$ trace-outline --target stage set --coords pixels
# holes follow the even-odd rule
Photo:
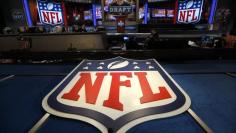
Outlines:
[[[26,0],[18,1],[11,0],[2,2],[6,6],[0,9],[3,22],[1,19],[0,50],[0,133],[72,133],[76,132],[83,133],[177,133],[234,133],[236,129],[236,96],[236,38],[232,32],[235,28],[234,22],[228,23],[228,19],[233,18],[232,11],[225,10],[224,15],[219,15],[218,8],[224,2],[216,0]]]

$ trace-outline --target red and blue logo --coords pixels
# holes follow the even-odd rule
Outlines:
[[[51,114],[62,117],[80,120],[87,122],[97,127],[102,132],[107,132],[111,130],[114,132],[122,133],[127,131],[134,126],[140,123],[150,120],[164,118],[174,116],[185,112],[190,106],[191,102],[189,96],[184,91],[161,66],[155,59],[139,60],[128,59],[120,57],[104,60],[84,60],[50,92],[44,99],[42,104],[44,109]]]
[[[37,0],[38,10],[40,21],[42,23],[48,25],[56,26],[57,25],[62,25],[63,23],[63,19],[61,3],[50,2],[46,1]]]
[[[178,4],[178,10],[177,23],[187,24],[196,23],[200,21],[201,17],[203,4],[203,0],[185,0],[183,1],[179,1]]]

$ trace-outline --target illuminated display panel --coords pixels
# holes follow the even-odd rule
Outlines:
[[[89,11],[84,11],[84,20],[92,20],[92,10],[87,10]]]
[[[212,7],[212,1],[214,0],[188,0],[190,1],[182,0],[175,1],[161,0],[149,0],[147,3],[148,11],[146,14],[144,9],[145,1],[144,2],[140,2],[139,13],[139,23],[143,23],[144,15],[148,16],[150,13],[150,19],[147,19],[147,23],[144,24],[208,24],[209,18],[214,18],[214,16],[211,16],[210,12]],[[199,20],[197,21],[190,21],[190,18],[196,18]],[[183,23],[179,23],[180,19],[180,18],[184,18]],[[187,18],[187,13],[189,12],[188,20],[186,20]],[[182,12],[181,16],[183,17],[179,17]],[[189,22],[190,23],[185,23],[185,22]],[[183,13],[186,12],[185,14]]]
[[[102,19],[102,16],[101,5],[96,5],[96,19]]]
[[[104,12],[105,20],[108,21],[113,21],[117,19],[114,17],[114,15],[110,14],[109,11],[109,7],[111,4],[116,2],[116,0],[105,0],[104,3]],[[134,0],[123,0],[124,1],[122,2],[129,3],[132,7],[132,13],[128,14],[128,20],[135,21],[136,19],[136,1]],[[121,0],[119,0],[121,1],[123,1]]]
[[[145,14],[144,13],[144,7],[140,7],[142,8],[139,8],[139,19],[143,19]]]
[[[164,9],[152,9],[152,17],[155,17],[153,18],[158,17],[166,17],[166,10]]]
[[[166,12],[166,16],[169,17],[174,17],[174,10],[167,9]]]

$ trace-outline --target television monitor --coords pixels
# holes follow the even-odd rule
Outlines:
[[[143,8],[139,8],[139,19],[145,18],[144,17],[144,6]]]
[[[156,8],[152,9],[152,16],[153,18],[158,17],[166,17],[166,10],[164,9],[154,9]]]
[[[116,2],[116,0],[104,0],[103,3],[104,1],[104,6],[103,11],[104,9],[104,13],[106,20],[113,21],[117,19],[110,13],[109,12],[109,7],[112,2]],[[129,3],[132,7],[132,13],[128,14],[128,19],[135,19],[136,17],[135,10],[136,12],[136,0],[122,0],[125,2]]]
[[[90,10],[86,11],[84,11],[84,20],[92,20],[92,11]]]
[[[96,5],[96,19],[102,19],[102,16],[101,5]]]
[[[166,12],[167,13],[166,16],[169,17],[174,17],[174,10],[170,9],[167,9]]]

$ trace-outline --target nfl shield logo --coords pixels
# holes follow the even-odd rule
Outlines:
[[[184,1],[179,1],[178,6],[178,14],[177,23],[181,23],[185,24],[196,23],[200,21],[201,17],[202,10],[203,4],[203,0],[186,0]]]
[[[135,60],[119,57],[105,60],[84,60],[45,97],[42,104],[44,109],[51,114],[62,117],[80,120],[87,122],[97,127],[102,132],[107,133],[109,129],[115,132],[122,133],[127,131],[134,126],[145,121],[169,117],[177,115],[186,111],[190,106],[190,98],[183,90],[160,65],[155,59],[141,60]]]
[[[48,25],[53,25],[51,26],[59,25],[63,24],[63,18],[61,5],[60,3],[56,3],[52,2],[42,1],[38,0],[37,4],[38,6],[38,11],[41,24],[42,23]]]

